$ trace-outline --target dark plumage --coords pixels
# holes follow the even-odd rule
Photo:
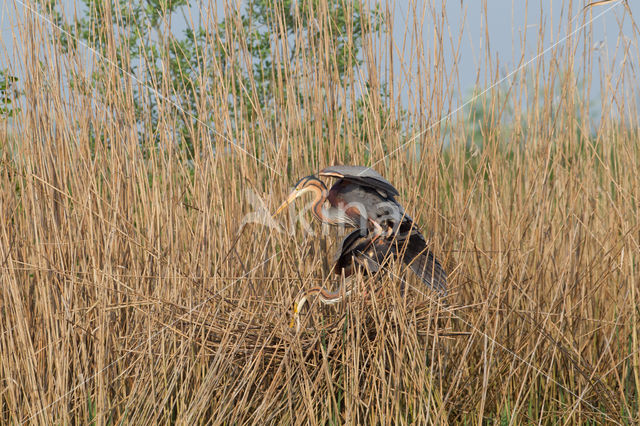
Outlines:
[[[413,271],[423,282],[436,291],[442,296],[446,295],[447,276],[439,261],[428,248],[423,236],[410,222],[404,222],[395,236],[381,237],[374,240],[371,231],[363,235],[360,229],[353,231],[345,237],[335,263],[335,272],[346,277],[352,275],[357,268],[365,274],[374,275],[386,267],[390,258],[398,258]]]
[[[393,185],[372,169],[360,166],[342,166],[328,167],[319,172],[319,176],[338,178],[329,191],[324,183],[315,176],[307,176],[297,183],[294,190],[276,212],[278,213],[299,196],[307,192],[314,192],[316,196],[313,205],[314,216],[321,221],[335,225],[340,224],[357,228],[343,240],[341,249],[336,262],[336,272],[351,275],[354,267],[359,268],[368,273],[376,274],[390,258],[399,258],[426,284],[442,295],[446,294],[447,277],[440,263],[428,248],[425,239],[396,199],[398,192]]]
[[[341,178],[347,181],[384,192],[389,196],[397,196],[399,194],[395,187],[374,170],[368,167],[359,166],[338,165],[334,166],[328,167],[319,172],[319,176],[324,177],[328,177]]]
[[[381,241],[377,244],[372,244],[372,234],[368,233],[362,234],[361,230],[357,229],[346,236],[343,240],[335,262],[335,273],[347,277],[351,275],[355,272],[354,268],[358,268],[367,274],[376,274],[381,268],[385,266],[389,250],[392,246],[384,241]]]

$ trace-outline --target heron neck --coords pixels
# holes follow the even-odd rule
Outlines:
[[[318,295],[321,301],[325,304],[332,304],[340,302],[344,297],[349,296],[353,289],[351,288],[344,288],[341,285],[337,290],[333,291],[329,291],[321,287],[319,291]]]
[[[316,218],[321,222],[332,224],[337,224],[338,222],[337,212],[332,208],[326,209],[324,205],[327,199],[328,193],[327,189],[321,189],[317,194],[316,198],[313,205],[313,213]]]
[[[342,210],[333,206],[325,207],[324,205],[320,205],[316,214],[321,221],[329,224],[334,225],[347,222],[348,218]]]

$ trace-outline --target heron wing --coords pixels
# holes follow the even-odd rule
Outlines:
[[[344,271],[349,276],[354,265],[362,267],[369,273],[375,274],[382,269],[391,256],[401,259],[424,283],[444,297],[447,293],[447,275],[439,261],[431,251],[427,248],[427,244],[424,238],[417,228],[409,221],[404,221],[395,236],[388,238],[378,238],[372,243],[373,233],[357,229],[353,231],[344,238],[335,266],[337,273]]]
[[[446,295],[447,289],[447,275],[438,259],[435,256],[427,247],[427,243],[422,235],[412,222],[406,221],[400,227],[396,239],[398,257],[426,284],[442,295]]]
[[[330,177],[339,178],[378,190],[383,191],[391,196],[395,196],[399,195],[398,191],[393,185],[374,170],[368,167],[347,165],[337,165],[335,166],[327,167],[319,172],[319,176],[324,177]]]
[[[356,229],[346,236],[342,242],[341,248],[335,264],[337,272],[345,271],[349,271],[353,264],[364,267],[367,272],[372,273],[377,273],[381,268],[390,254],[391,244],[383,239],[379,239],[372,243],[372,234],[365,229]]]
[[[391,196],[386,193],[382,194],[380,190],[373,189],[353,182],[348,182],[341,178],[331,188],[328,198],[332,205],[341,205],[348,206],[352,209],[358,209],[347,212],[361,227],[367,226],[366,219],[370,219],[381,224],[384,222],[393,222],[394,226],[406,219],[410,219],[406,214],[402,206]],[[360,217],[365,219],[364,224]]]

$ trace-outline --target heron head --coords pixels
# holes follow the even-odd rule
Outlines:
[[[327,189],[325,184],[319,179],[315,175],[311,175],[302,178],[297,182],[292,191],[288,196],[284,203],[278,208],[274,214],[274,216],[279,214],[282,211],[297,198],[308,192],[314,192],[320,195]]]

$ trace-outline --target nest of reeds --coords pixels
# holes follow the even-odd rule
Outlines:
[[[222,353],[239,369],[255,362],[256,357],[261,358],[260,369],[275,373],[287,359],[298,357],[313,369],[322,359],[326,362],[338,361],[348,345],[357,345],[364,355],[373,348],[390,345],[399,336],[409,336],[427,352],[431,346],[441,340],[465,334],[454,332],[451,313],[454,309],[434,301],[417,301],[410,298],[376,297],[362,297],[355,295],[335,305],[327,306],[313,301],[300,315],[300,326],[298,330],[292,324],[293,311],[290,304],[280,304],[275,301],[253,300],[224,298],[213,300],[196,314],[188,315],[175,326],[180,333],[191,338],[194,344],[213,356]]]
[[[425,300],[412,293],[402,295],[395,291],[365,293],[357,292],[339,303],[329,306],[312,301],[300,315],[301,328],[291,327],[293,299],[250,297],[215,297],[194,309],[172,307],[168,318],[157,325],[183,337],[186,349],[199,354],[203,371],[212,379],[203,381],[203,404],[243,402],[245,407],[258,413],[267,405],[270,413],[279,413],[272,420],[295,422],[310,418],[323,419],[336,418],[346,421],[339,412],[327,413],[327,407],[343,407],[347,404],[356,404],[356,412],[360,422],[372,417],[382,392],[400,392],[403,396],[389,404],[399,404],[404,400],[418,400],[433,393],[429,407],[419,407],[417,418],[424,418],[436,412],[446,412],[440,405],[440,393],[431,389],[432,380],[428,372],[435,368],[445,368],[441,353],[447,342],[464,334],[455,332],[454,309],[433,298]]]

